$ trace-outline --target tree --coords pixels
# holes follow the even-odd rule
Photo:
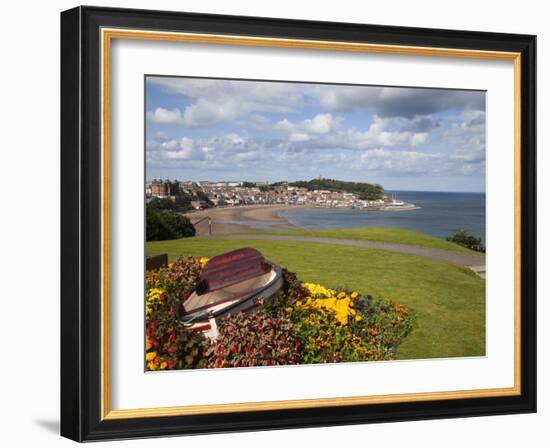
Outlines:
[[[151,201],[147,204],[151,207],[153,207],[159,210],[175,210],[176,206],[175,202],[170,198],[165,198],[155,197],[151,199]]]
[[[446,240],[475,251],[481,252],[485,252],[485,248],[480,237],[476,237],[470,234],[463,230],[461,230],[451,235],[446,238]]]
[[[352,182],[321,178],[319,179],[313,179],[309,181],[298,181],[288,184],[291,186],[301,187],[310,190],[324,190],[342,192],[352,193],[362,200],[372,200],[383,199],[386,195],[383,187],[378,184],[372,184],[361,182]]]
[[[181,215],[175,211],[159,209],[153,204],[149,203],[146,207],[146,241],[171,240],[186,237],[191,237],[195,235],[196,231],[193,225],[188,218]]]

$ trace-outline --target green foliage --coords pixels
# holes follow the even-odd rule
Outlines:
[[[219,335],[214,341],[206,339],[201,332],[193,332],[182,324],[183,304],[198,280],[206,259],[192,258],[180,258],[167,267],[146,272],[146,349],[145,360],[147,370],[163,370],[193,368],[245,367],[333,362],[384,360],[393,359],[396,348],[412,328],[412,317],[407,308],[395,303],[381,300],[375,301],[369,296],[364,300],[357,292],[327,289],[320,285],[300,282],[295,274],[284,270],[284,288],[278,296],[264,303],[260,300],[258,307],[249,312],[232,314],[217,320]]]
[[[163,288],[170,296],[180,297],[183,302],[189,295],[189,292],[193,289],[198,282],[202,271],[202,266],[200,259],[192,258],[185,258],[181,257],[169,265],[168,269],[161,270]]]
[[[148,203],[146,207],[146,241],[171,240],[186,237],[191,237],[195,235],[196,231],[189,219],[172,210],[158,208],[156,203]]]
[[[470,234],[463,230],[461,230],[447,237],[445,241],[448,241],[478,252],[485,252],[485,248],[480,237],[476,237]]]
[[[299,300],[307,295],[307,291],[298,279],[295,273],[291,272],[284,268],[282,270],[283,282],[283,286],[278,294],[270,300],[265,302],[263,305],[269,315],[273,316],[277,316],[284,313],[286,309],[297,300]]]
[[[161,210],[175,210],[176,206],[175,201],[174,202],[171,198],[167,198],[153,197],[148,203],[148,208],[152,209]]]
[[[185,298],[185,293],[195,285],[202,269],[200,260],[192,258],[180,259],[167,268],[147,272],[146,281],[146,321],[145,325],[146,337],[146,370],[163,370],[193,368],[203,367],[205,363],[203,359],[203,348],[205,339],[202,333],[189,330],[181,324],[182,303]]]
[[[308,364],[316,363],[369,361],[394,359],[397,348],[413,328],[414,316],[408,309],[400,304],[380,299],[375,300],[369,295],[364,299],[356,292],[345,290],[329,290],[320,285],[302,284],[293,273],[284,270],[284,288],[282,294],[265,304],[267,312],[274,316],[284,311],[294,325],[294,332],[300,344],[301,363]],[[315,289],[321,290],[321,293],[315,293]]]
[[[191,198],[194,200],[198,200],[206,202],[208,206],[212,206],[213,204],[209,197],[208,196],[204,191],[199,190],[195,192],[194,191],[194,196]]]
[[[230,315],[220,320],[218,324],[219,337],[205,348],[205,355],[208,359],[208,367],[246,367],[296,364],[300,361],[299,346],[298,340],[294,333],[291,321],[283,315],[269,316],[261,307],[251,312]]]
[[[397,228],[370,227],[366,228],[329,229],[307,230],[300,229],[298,230],[259,232],[246,232],[250,234],[263,234],[287,236],[299,236],[359,240],[371,241],[431,248],[448,250],[456,252],[474,254],[471,250],[448,241],[419,232]]]
[[[309,190],[324,190],[353,193],[363,200],[371,200],[382,199],[386,196],[384,189],[381,185],[357,182],[351,182],[328,179],[320,178],[322,179],[313,179],[309,181],[299,181],[288,184],[291,186],[306,188]]]
[[[246,181],[242,183],[242,187],[248,188],[252,188],[256,187],[256,183],[252,182],[248,182]]]
[[[394,299],[415,311],[415,329],[398,347],[395,359],[417,359],[474,356],[485,356],[485,282],[468,269],[459,266],[409,255],[381,250],[297,241],[272,241],[242,238],[222,239],[193,238],[178,240],[146,243],[147,254],[168,253],[170,261],[181,255],[212,256],[243,247],[253,247],[261,251],[266,258],[296,273],[300,280],[345,288],[352,287],[363,295],[370,294],[375,297]],[[454,245],[441,240],[444,244]]]

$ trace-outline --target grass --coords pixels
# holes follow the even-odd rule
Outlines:
[[[303,242],[236,239],[229,240],[201,238],[190,238],[170,241],[148,242],[146,248],[148,254],[168,253],[170,260],[183,256],[211,256],[242,247],[255,247],[271,260],[297,273],[301,280],[320,283],[328,287],[347,287],[362,293],[397,301],[415,310],[416,314],[416,327],[398,349],[397,359],[409,359],[476,356],[485,355],[485,283],[467,269],[453,265],[387,251]]]
[[[450,242],[419,232],[395,228],[374,228],[357,228],[337,229],[315,230],[295,230],[271,232],[245,232],[251,234],[263,234],[293,236],[320,237],[344,239],[363,240],[408,245],[431,248],[441,249],[470,254],[479,255],[479,253]]]

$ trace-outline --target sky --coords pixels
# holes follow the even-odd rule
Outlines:
[[[147,76],[146,81],[146,177],[149,181],[155,178],[200,181],[285,181],[308,180],[319,177],[380,184],[387,190],[483,192],[485,188],[485,92],[441,89],[368,86]]]

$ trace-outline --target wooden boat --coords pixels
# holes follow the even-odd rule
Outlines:
[[[259,305],[262,300],[268,300],[279,292],[283,285],[282,271],[279,267],[265,259],[261,253],[255,249],[249,248],[243,248],[214,257],[207,262],[197,285],[188,297],[183,303],[184,312],[182,319],[183,323],[194,330],[207,330],[211,328],[214,319],[233,313],[249,310]]]

